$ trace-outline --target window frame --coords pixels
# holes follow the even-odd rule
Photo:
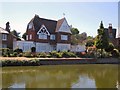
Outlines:
[[[67,41],[68,39],[68,35],[61,35],[61,40],[63,40]]]
[[[2,34],[2,40],[5,41],[7,40],[7,34]]]

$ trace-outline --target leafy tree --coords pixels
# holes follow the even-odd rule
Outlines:
[[[25,32],[22,36],[23,39],[26,40],[26,34]]]
[[[107,36],[105,33],[104,27],[102,22],[101,20],[100,27],[98,30],[98,32],[96,44],[96,48],[101,49],[101,56],[102,58],[102,54],[103,50],[107,48],[109,44]]]
[[[90,39],[89,38],[86,42],[86,47],[89,47],[94,45],[94,40]]]
[[[72,35],[74,35],[79,34],[79,30],[76,28],[71,28]]]
[[[16,30],[12,30],[14,31],[11,31],[11,34],[15,35],[16,37],[20,37],[19,34]]]

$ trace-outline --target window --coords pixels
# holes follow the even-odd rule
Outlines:
[[[26,35],[26,40],[28,40],[28,35]]]
[[[32,39],[32,34],[30,34],[30,39]]]
[[[47,36],[51,34],[47,31],[47,29],[43,24],[38,32],[37,32],[39,40],[40,39],[47,39]]]
[[[51,40],[55,40],[55,35],[53,34],[49,36],[51,37],[50,38]]]
[[[31,29],[33,25],[32,21],[29,25],[28,29]]]
[[[2,44],[2,48],[7,48],[7,45],[6,44]]]
[[[47,39],[47,35],[45,34],[39,34],[39,39]]]
[[[2,34],[2,40],[7,40],[7,35],[6,34]]]
[[[66,35],[61,35],[61,40],[68,40],[68,36]]]

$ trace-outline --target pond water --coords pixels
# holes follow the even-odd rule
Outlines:
[[[118,65],[111,65],[103,64],[105,65],[99,64],[95,65],[91,64],[85,64],[83,65],[57,65],[41,66],[17,67],[3,67],[2,70],[2,88],[116,88],[116,86],[118,82]]]

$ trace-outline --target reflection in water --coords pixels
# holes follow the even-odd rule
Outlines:
[[[13,86],[11,87],[16,87],[35,88],[72,88],[109,88],[115,88],[118,80],[118,66],[116,65],[104,65],[98,64],[100,65],[66,65],[50,66],[46,66],[22,67],[4,67],[2,70],[2,86],[3,88],[7,88]]]
[[[90,77],[84,76],[80,76],[78,82],[72,85],[72,88],[96,88],[95,81],[95,80],[88,78]]]

